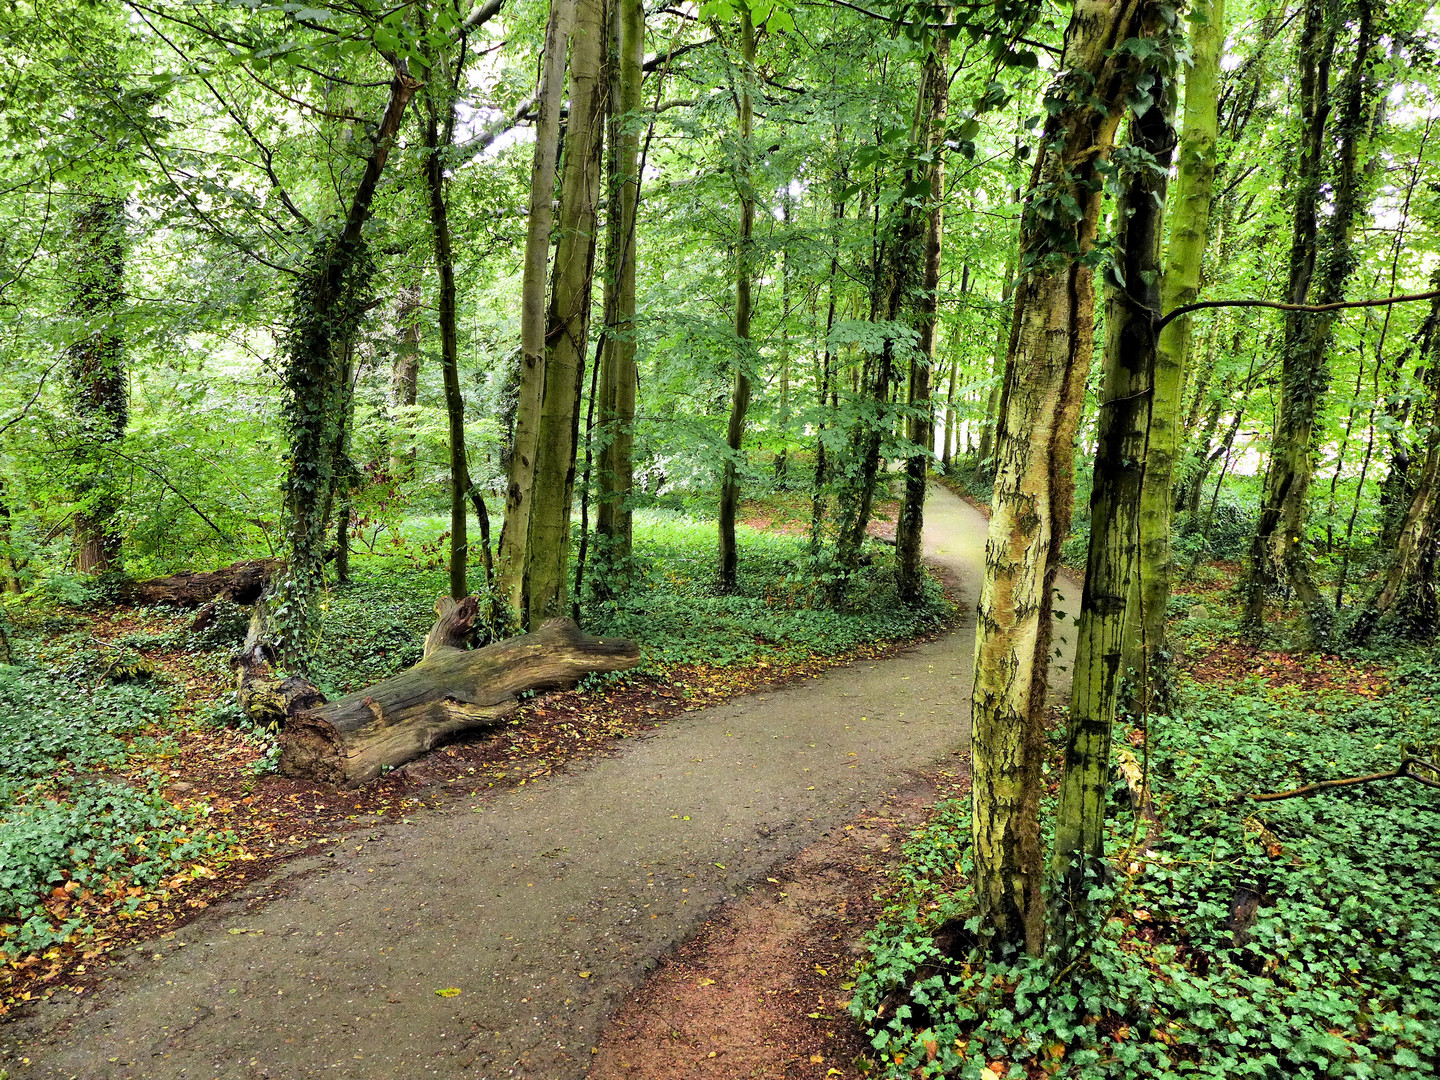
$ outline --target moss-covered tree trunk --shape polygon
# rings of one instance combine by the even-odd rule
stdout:
[[[922,450],[912,453],[906,462],[904,494],[896,532],[897,588],[902,602],[914,606],[923,601],[925,576],[922,564],[922,542],[924,505],[934,444],[934,418],[930,387],[938,321],[939,287],[943,230],[945,129],[948,110],[949,39],[939,36],[923,68],[921,92],[917,108],[916,145],[928,160],[923,172],[927,185],[920,295],[915,299],[919,352],[911,359],[908,396],[912,411],[906,425],[908,440]]]
[[[1110,781],[1111,731],[1126,676],[1127,602],[1137,561],[1143,509],[1143,483],[1148,479],[1147,428],[1152,435],[1151,401],[1157,375],[1157,344],[1153,316],[1161,302],[1161,247],[1166,181],[1175,139],[1162,72],[1153,71],[1155,101],[1131,122],[1131,146],[1149,156],[1156,166],[1133,169],[1116,213],[1125,287],[1109,289],[1105,350],[1090,512],[1090,534],[1074,663],[1067,742],[1055,825],[1055,861],[1064,912],[1084,909],[1088,876],[1103,874],[1105,817]],[[1168,505],[1168,489],[1160,494]]]
[[[596,531],[603,541],[598,556],[604,570],[594,578],[601,589],[613,588],[616,573],[624,573],[630,562],[632,541],[633,453],[637,382],[635,328],[636,296],[636,218],[639,196],[639,132],[645,25],[640,0],[611,0],[609,54],[610,111],[607,125],[609,194],[604,285],[605,341],[601,359],[599,416],[602,447],[599,457],[599,496]]]
[[[976,900],[993,948],[1022,946],[1037,954],[1043,946],[1046,928],[1039,818],[1046,687],[1052,632],[1052,593],[1072,512],[1074,443],[1093,346],[1093,274],[1081,257],[1093,248],[1102,199],[1098,159],[1111,147],[1131,82],[1127,61],[1115,48],[1138,32],[1140,1],[1078,0],[1067,28],[1060,76],[1048,90],[1045,129],[1022,220],[1021,265],[996,434],[997,473],[986,553],[986,575],[979,604],[973,698],[973,841]]]
[[[738,120],[737,160],[734,169],[741,214],[735,250],[735,299],[734,328],[736,343],[732,394],[726,433],[727,453],[723,464],[719,507],[718,550],[719,560],[718,587],[725,592],[733,591],[737,584],[738,564],[735,529],[740,491],[739,463],[752,390],[750,377],[751,349],[752,293],[755,198],[753,186],[753,116],[752,87],[755,75],[756,33],[748,6],[742,5],[740,14],[742,66],[736,96]]]
[[[570,56],[566,148],[557,224],[558,233],[547,317],[544,383],[538,424],[522,597],[526,627],[569,614],[569,574],[571,514],[575,482],[579,408],[588,337],[596,247],[606,95],[604,71],[606,13],[604,0],[579,0]]]

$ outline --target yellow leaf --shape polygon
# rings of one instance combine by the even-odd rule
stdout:
[[[446,998],[458,996],[462,992],[460,988],[454,987],[447,987],[449,988],[438,989],[435,991],[436,995]]]
[[[702,987],[714,984],[716,980],[709,978],[703,978],[698,981],[697,985]]]
[[[824,1062],[824,1058],[822,1054],[817,1053],[810,1055],[810,1064],[821,1064]]]
[[[580,978],[585,979],[590,978],[593,973],[590,971],[582,971],[578,973]]]

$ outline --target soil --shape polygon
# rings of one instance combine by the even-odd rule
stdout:
[[[858,1038],[838,1004],[846,965],[869,918],[868,883],[904,822],[924,809],[923,781],[968,760],[968,709],[974,606],[983,570],[984,518],[941,490],[927,506],[926,556],[947,569],[961,592],[963,616],[956,630],[900,654],[814,674],[679,716],[664,726],[626,738],[615,753],[557,767],[550,757],[529,761],[519,784],[481,778],[481,765],[457,763],[459,774],[420,790],[386,825],[361,833],[333,831],[306,856],[199,913],[189,924],[132,950],[98,990],[27,1005],[3,1031],[0,1069],[21,1078],[204,1078],[578,1077],[623,1046],[604,1026],[643,993],[663,1001],[664,985],[639,990],[658,960],[689,941],[657,978],[711,956],[724,976],[712,998],[773,988],[771,1037],[792,1072],[760,1075],[835,1075]],[[700,1041],[732,1032],[739,1047],[754,1039],[743,1023],[691,1008],[685,1029]],[[333,791],[293,793],[294,820],[357,806]],[[683,1076],[657,1057],[648,1076]],[[632,1047],[655,1043],[633,1023]]]

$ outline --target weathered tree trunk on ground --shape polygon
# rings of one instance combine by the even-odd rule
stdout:
[[[726,441],[728,451],[723,466],[718,518],[719,589],[723,592],[734,591],[738,582],[738,552],[736,547],[735,528],[740,493],[739,464],[751,394],[751,343],[754,207],[752,144],[753,120],[752,86],[755,75],[756,33],[748,7],[742,6],[740,14],[742,63],[740,85],[736,90],[738,118],[737,164],[733,168],[740,205],[740,220],[735,252],[736,298],[734,325],[736,344],[734,378]]]
[[[120,567],[121,539],[113,521],[121,506],[112,460],[105,449],[124,435],[129,416],[125,345],[118,322],[124,298],[124,269],[126,250],[125,198],[116,195],[88,193],[74,218],[72,230],[75,289],[69,311],[85,324],[80,336],[68,348],[66,358],[72,410],[76,423],[75,438],[77,477],[74,494],[79,506],[74,518],[78,568],[82,574],[99,573]]]
[[[564,105],[566,60],[575,19],[576,0],[551,0],[540,79],[536,97],[535,143],[530,182],[527,235],[524,257],[520,322],[521,352],[520,377],[508,471],[505,512],[499,548],[499,580],[502,599],[523,620],[525,613],[525,591],[538,440],[547,361],[547,289],[550,247],[554,222],[555,181],[559,150],[561,113]]]
[[[1055,825],[1055,861],[1064,911],[1086,909],[1087,876],[1103,874],[1105,826],[1110,774],[1112,728],[1126,675],[1127,632],[1142,624],[1127,608],[1137,566],[1144,508],[1143,489],[1148,478],[1147,439],[1153,437],[1152,391],[1157,380],[1157,342],[1152,319],[1161,302],[1161,248],[1167,175],[1175,140],[1164,74],[1153,70],[1155,100],[1143,115],[1132,117],[1130,144],[1152,156],[1156,172],[1147,167],[1133,171],[1116,211],[1118,252],[1122,252],[1124,288],[1110,289],[1090,519],[1090,535],[1077,638],[1066,749]],[[1166,406],[1175,407],[1179,386],[1173,385]],[[1168,510],[1169,485],[1157,494]]]
[[[280,770],[284,775],[349,786],[362,784],[421,755],[439,743],[464,731],[497,723],[520,706],[515,695],[528,690],[568,688],[588,673],[626,670],[639,664],[639,651],[628,641],[585,636],[569,619],[548,620],[538,631],[474,650],[468,648],[478,610],[478,600],[471,596],[457,603],[446,596],[435,605],[439,617],[426,640],[423,660],[403,673],[330,703],[304,679],[277,680],[269,674],[269,655],[262,649],[247,651],[240,660],[239,694],[243,708],[253,720],[282,724]]]
[[[645,25],[641,0],[611,0],[609,53],[608,196],[604,289],[605,339],[600,368],[599,428],[603,443],[599,457],[599,492],[596,529],[604,544],[597,553],[602,569],[593,579],[602,591],[613,591],[618,584],[614,575],[628,571],[632,547],[633,448],[637,385],[635,326],[637,245],[636,222],[640,192],[639,133]]]
[[[1326,120],[1331,107],[1329,72],[1340,27],[1327,16],[1323,0],[1306,0],[1299,61],[1304,141],[1297,170],[1294,222],[1287,301],[1298,304],[1309,303],[1311,279],[1318,276],[1314,304],[1340,303],[1355,260],[1350,237],[1361,209],[1358,149],[1368,135],[1368,115],[1374,99],[1372,2],[1359,0],[1357,7],[1356,47],[1341,89],[1335,136],[1339,143],[1333,182],[1333,212],[1319,225],[1324,168],[1332,154]],[[1314,468],[1313,439],[1329,386],[1328,353],[1336,312],[1289,312],[1285,321],[1281,403],[1257,530],[1252,544],[1243,624],[1253,633],[1262,626],[1267,592],[1283,579],[1296,591],[1313,640],[1328,636],[1329,604],[1312,580],[1306,546],[1310,486]]]
[[[929,188],[926,198],[920,297],[916,298],[918,328],[918,354],[911,359],[908,398],[913,412],[907,422],[907,439],[921,448],[906,461],[904,494],[896,531],[896,557],[897,589],[902,602],[915,607],[923,601],[925,576],[922,560],[922,541],[924,506],[934,442],[934,416],[931,395],[931,374],[935,353],[943,229],[945,130],[948,110],[949,38],[939,36],[925,62],[917,111],[915,142],[930,159],[923,171]]]
[[[129,604],[167,606],[185,609],[202,607],[220,597],[244,607],[253,604],[260,598],[276,571],[284,565],[277,559],[239,561],[213,571],[189,572],[132,582],[121,590],[121,599]]]
[[[1162,329],[1155,350],[1148,433],[1141,448],[1144,459],[1138,521],[1139,547],[1126,619],[1132,629],[1125,635],[1123,670],[1135,670],[1147,699],[1143,707],[1162,706],[1170,681],[1164,668],[1166,615],[1171,586],[1171,519],[1174,473],[1179,444],[1183,391],[1190,344],[1190,317],[1176,319]],[[1183,128],[1174,196],[1168,203],[1169,237],[1165,258],[1163,283],[1156,294],[1157,310],[1164,313],[1194,301],[1198,296],[1215,176],[1220,63],[1225,37],[1224,0],[1198,0],[1190,16],[1189,35],[1192,63],[1186,74]]]
[[[1093,345],[1093,276],[1081,257],[1093,248],[1102,202],[1099,162],[1112,145],[1131,83],[1129,62],[1115,46],[1139,32],[1140,0],[1078,0],[1071,14],[1057,81],[1047,90],[1047,121],[1022,220],[1021,267],[996,434],[997,473],[986,552],[986,575],[979,604],[972,713],[974,886],[985,932],[995,950],[1021,946],[1038,955],[1045,939],[1044,872],[1039,823],[1046,687],[1052,635],[1052,594],[1072,511],[1074,445]],[[1072,200],[1076,210],[1062,222],[1052,220],[1050,208]]]

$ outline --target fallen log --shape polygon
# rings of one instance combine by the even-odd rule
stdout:
[[[350,786],[362,784],[421,755],[444,740],[466,730],[497,723],[520,706],[515,696],[522,691],[571,687],[588,673],[630,669],[639,663],[639,650],[629,641],[586,636],[570,619],[549,620],[537,631],[477,649],[465,648],[472,633],[479,602],[470,596],[457,604],[445,597],[437,605],[438,620],[426,640],[424,658],[408,670],[338,700],[325,702],[305,680],[266,680],[257,663],[247,672],[245,659],[240,660],[242,703],[250,713],[253,704],[286,713],[280,737],[279,771],[287,776]],[[247,676],[254,692],[250,703],[245,702]]]
[[[242,606],[254,605],[268,584],[272,575],[284,563],[275,559],[241,560],[213,571],[187,572],[129,583],[121,592],[121,598],[127,603],[139,605],[159,605],[191,609],[209,604],[219,597]]]

